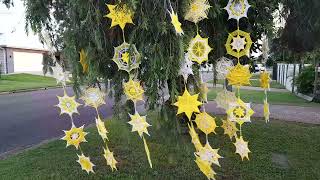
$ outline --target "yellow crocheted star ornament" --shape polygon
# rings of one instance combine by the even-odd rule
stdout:
[[[268,72],[264,71],[265,72],[261,72],[260,75],[260,84],[261,88],[265,89],[266,90],[270,88],[270,79],[271,81],[270,74]]]
[[[151,125],[147,123],[146,118],[146,116],[140,116],[137,112],[133,115],[130,115],[131,121],[127,122],[131,125],[132,125],[132,132],[133,132],[137,131],[141,138],[142,138],[143,134],[144,133],[150,136],[148,132],[147,128],[151,126]]]
[[[125,42],[124,42],[119,46],[114,48],[114,55],[112,60],[117,64],[119,70],[123,70],[128,72],[128,73],[132,70],[138,68],[141,62],[140,59],[140,55],[136,48],[137,47],[133,44],[131,44],[131,45]]]
[[[61,109],[60,115],[64,114],[68,114],[71,118],[74,113],[76,114],[80,114],[79,113],[77,108],[82,104],[80,104],[75,100],[75,96],[69,97],[64,91],[64,96],[62,97],[57,96],[59,101],[59,104],[55,106],[58,107]]]
[[[104,150],[104,157],[106,160],[107,165],[111,167],[110,168],[113,170],[111,171],[117,170],[116,164],[118,163],[114,157],[113,152],[112,152],[107,148],[105,149]]]
[[[231,103],[228,110],[227,111],[228,116],[230,120],[231,121],[239,123],[240,125],[244,123],[245,122],[251,122],[250,118],[254,113],[254,112],[250,107],[250,103],[244,103],[239,97],[235,103]]]
[[[172,25],[173,25],[175,30],[178,35],[180,35],[184,34],[184,33],[181,27],[181,23],[179,21],[177,13],[174,12],[172,8],[171,7],[171,11],[169,11],[170,16]]]
[[[198,128],[207,135],[211,133],[215,133],[216,134],[215,130],[217,126],[214,118],[205,112],[203,112],[201,113],[196,115],[195,123],[196,123]]]
[[[81,99],[84,100],[86,106],[90,106],[94,108],[97,108],[102,105],[105,104],[105,93],[101,92],[102,91],[98,88],[90,88],[86,89]]]
[[[80,56],[80,64],[81,64],[83,69],[83,73],[87,73],[88,71],[88,65],[87,58],[87,54],[84,49],[81,49],[80,54],[79,52]]]
[[[99,116],[95,119],[97,129],[99,134],[104,141],[107,140],[108,140],[107,134],[108,132],[105,126],[105,123],[101,120]]]
[[[136,102],[140,100],[143,100],[143,95],[144,91],[139,81],[135,81],[131,79],[128,82],[124,83],[124,91],[127,97],[127,99],[129,99],[133,101],[134,102]]]
[[[219,159],[223,157],[218,154],[219,149],[213,149],[209,143],[207,142],[205,146],[200,148],[200,149],[196,154],[201,160],[209,162],[210,164],[210,165],[212,164],[216,164],[214,165],[220,166]]]
[[[211,7],[208,1],[209,0],[192,0],[190,4],[189,5],[187,12],[185,15],[185,20],[191,21],[192,22],[197,23],[202,20],[206,18],[210,8]]]
[[[195,37],[190,41],[188,49],[188,53],[189,59],[200,64],[208,60],[208,55],[211,51],[212,49],[208,44],[208,38],[202,38],[198,33]]]
[[[202,105],[202,103],[198,101],[198,98],[199,94],[194,95],[190,95],[190,94],[186,88],[183,94],[183,95],[178,97],[178,100],[174,105],[178,107],[178,110],[177,115],[182,114],[180,113],[185,113],[189,120],[191,120],[191,117],[193,112],[198,113],[200,113],[198,106]]]
[[[229,19],[231,19],[232,18],[237,20],[238,21],[242,18],[247,16],[248,9],[250,8],[250,5],[249,5],[247,0],[229,0],[228,4],[227,5],[224,9],[227,10],[227,11],[229,15]]]
[[[223,122],[223,125],[221,126],[224,130],[224,134],[228,135],[230,138],[231,140],[233,137],[237,137],[237,134],[236,134],[239,130],[236,126],[235,122],[229,121],[231,120],[226,119],[226,120],[221,121]]]
[[[238,29],[238,30],[235,31],[231,33],[229,33],[229,35],[225,46],[226,46],[227,53],[239,59],[241,57],[246,55],[249,57],[250,50],[252,43],[252,41],[249,33],[242,31]]]
[[[209,162],[207,161],[205,161],[196,156],[196,160],[195,161],[199,168],[202,173],[209,179],[211,179],[215,180],[215,176],[216,174],[213,170]]]
[[[236,66],[231,69],[230,70],[226,77],[228,79],[229,85],[234,85],[238,87],[246,85],[250,85],[250,79],[252,76],[252,74],[250,72],[249,67],[244,66],[239,63]]]
[[[238,153],[241,157],[243,161],[245,157],[246,158],[249,160],[249,156],[247,155],[251,152],[248,147],[248,142],[244,141],[242,135],[240,138],[236,138],[236,142],[234,144],[236,148],[236,153]]]
[[[109,14],[108,14],[103,17],[107,17],[111,19],[112,20],[111,24],[111,28],[112,27],[119,25],[122,30],[125,28],[126,24],[133,24],[132,18],[133,14],[132,10],[130,10],[126,4],[122,5],[123,6],[117,5],[115,5],[107,4],[107,7],[109,10],[110,11]]]
[[[91,162],[89,157],[86,157],[83,153],[82,155],[78,155],[79,160],[78,158],[77,162],[81,165],[82,170],[84,170],[89,174],[90,172],[94,173],[93,168],[95,165]]]
[[[68,131],[64,131],[65,135],[62,139],[61,137],[61,139],[66,141],[67,143],[66,147],[70,146],[71,145],[75,146],[76,149],[78,149],[81,142],[87,142],[85,138],[85,137],[87,134],[87,133],[83,131],[84,126],[82,126],[78,128],[73,125],[72,124],[72,128]]]

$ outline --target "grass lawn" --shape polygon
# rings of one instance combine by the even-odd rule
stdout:
[[[0,179],[162,179],[206,179],[198,169],[194,160],[194,148],[188,135],[179,135],[173,125],[175,121],[171,119],[165,123],[164,118],[157,118],[153,115],[149,115],[147,119],[153,119],[152,126],[148,129],[152,137],[147,137],[154,167],[150,169],[144,153],[143,143],[137,133],[132,133],[128,123],[115,119],[106,123],[109,130],[109,146],[113,150],[118,161],[118,171],[112,172],[105,164],[105,160],[101,155],[103,151],[102,142],[95,128],[86,129],[89,133],[86,138],[88,142],[81,145],[85,154],[90,156],[93,163],[97,165],[94,169],[96,173],[87,175],[85,171],[81,170],[80,166],[77,162],[77,152],[74,147],[65,148],[65,142],[61,140],[56,140],[34,149],[23,152],[0,161]],[[243,130],[245,140],[249,140],[249,148],[253,151],[249,155],[251,161],[241,161],[240,156],[235,154],[235,149],[229,138],[223,134],[223,129],[217,128],[217,135],[210,135],[210,144],[215,148],[220,148],[220,153],[224,158],[220,160],[221,168],[216,166],[213,167],[218,174],[217,179],[258,179],[262,180],[295,179],[320,179],[320,153],[319,149],[320,139],[320,126],[316,126],[272,120],[267,124],[261,120],[254,120],[252,124],[247,124]],[[273,157],[281,155],[289,162],[286,166],[281,165],[282,160]],[[216,124],[221,125],[220,119]]]
[[[270,104],[294,105],[301,106],[319,106],[320,108],[320,104],[318,103],[309,102],[301,98],[296,96],[293,94],[289,92],[268,92],[268,100]],[[264,95],[264,91],[246,90],[240,90],[241,100],[242,98],[245,102],[249,102],[263,104]],[[208,94],[208,99],[210,100],[214,100],[216,96],[217,92],[221,91],[223,89],[219,88],[212,88]]]
[[[271,81],[270,84],[270,88],[272,88],[285,89],[285,87],[279,83],[275,81]],[[260,81],[257,79],[251,79],[250,81],[251,85],[249,86],[256,87],[260,87]],[[224,84],[224,80],[220,79],[219,79],[217,83],[218,84]],[[214,81],[212,80],[207,83],[211,83]]]
[[[2,75],[0,81],[0,92],[14,91],[18,90],[22,90],[38,88],[51,87],[57,86],[56,80],[54,78],[36,75],[34,75],[22,73],[22,74]]]

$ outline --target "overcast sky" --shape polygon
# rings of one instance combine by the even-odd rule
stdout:
[[[30,48],[43,49],[43,45],[40,42],[37,35],[34,34],[30,29],[29,34],[29,35],[26,34],[25,29],[25,8],[23,4],[22,0],[14,0],[14,7],[10,7],[10,9],[7,9],[6,6],[1,3],[0,6],[0,23],[1,21],[0,29],[0,33],[3,33],[0,38],[0,45],[4,45],[23,48]]]

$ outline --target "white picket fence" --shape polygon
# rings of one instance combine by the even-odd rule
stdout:
[[[287,90],[292,91],[293,84],[293,80],[294,66],[296,66],[295,77],[297,77],[299,73],[299,64],[292,64],[278,63],[277,66],[277,82],[283,85],[284,85]],[[294,91],[296,91],[296,86],[294,86]]]

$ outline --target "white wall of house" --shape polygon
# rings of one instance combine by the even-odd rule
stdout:
[[[14,62],[14,73],[20,73],[24,72],[29,73],[35,73],[42,72],[43,65],[42,64],[43,55],[40,53],[21,52],[13,52]]]

